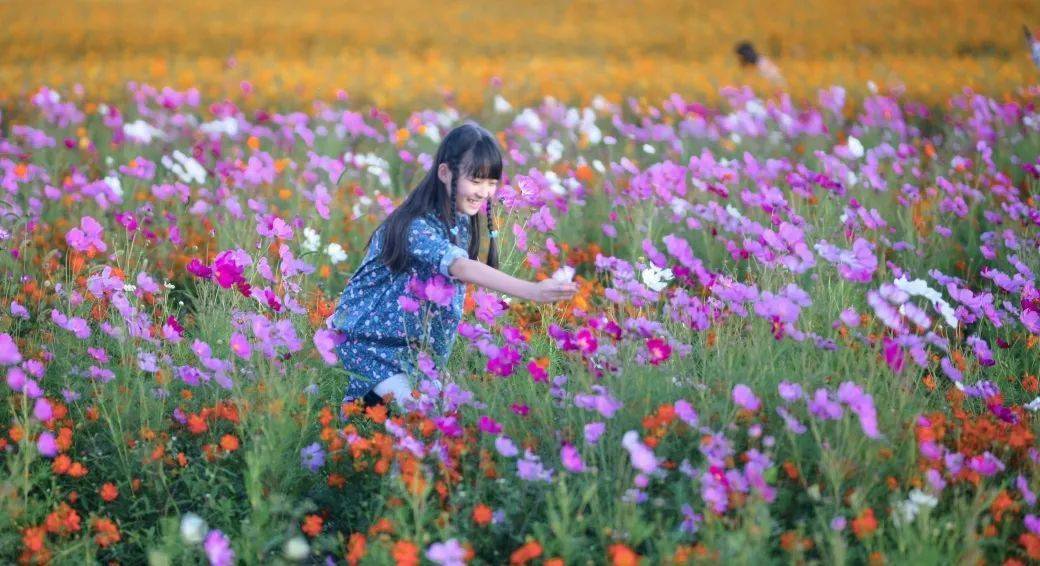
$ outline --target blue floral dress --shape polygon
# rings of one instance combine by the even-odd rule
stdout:
[[[431,211],[413,220],[409,228],[407,241],[411,262],[401,273],[393,274],[390,269],[379,261],[382,245],[383,225],[376,230],[366,255],[342,292],[336,309],[329,319],[329,326],[345,335],[345,341],[337,347],[337,354],[344,367],[351,375],[344,401],[361,398],[379,383],[394,374],[404,372],[410,374],[415,370],[412,360],[419,344],[428,338],[438,366],[443,366],[454,345],[463,308],[465,285],[449,274],[449,267],[456,258],[467,257],[470,239],[469,216],[456,212],[456,245],[451,244],[448,226]],[[397,301],[401,295],[412,296],[406,288],[410,279],[429,280],[438,273],[453,283],[454,293],[450,306],[443,307],[428,301],[415,313],[406,312]]]

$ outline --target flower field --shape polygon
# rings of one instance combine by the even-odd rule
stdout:
[[[442,135],[461,118],[453,108],[417,111],[400,120],[338,100],[314,102],[310,114],[250,111],[188,91],[134,84],[125,105],[98,103],[44,87],[28,98],[22,123],[3,122],[0,349],[2,370],[0,556],[24,563],[244,562],[626,564],[718,562],[1022,563],[1040,558],[1037,431],[1040,243],[1038,90],[1026,89],[1007,102],[966,91],[949,99],[940,119],[924,105],[885,91],[852,104],[841,87],[823,88],[807,106],[741,88],[723,88],[724,104],[710,107],[673,95],[654,105],[596,99],[585,108],[552,101],[512,110],[501,96],[478,119],[499,136],[510,174],[497,194],[504,271],[536,280],[572,270],[581,290],[569,304],[538,305],[470,287],[458,343],[445,369],[417,351],[422,377],[413,411],[403,415],[341,403],[346,377],[331,351],[338,337],[324,325],[373,228],[417,180]],[[428,288],[445,289],[433,279],[415,286],[418,304],[439,309]]]
[[[1019,26],[1040,24],[1037,5],[1021,1],[918,3],[584,1],[503,5],[313,2],[41,2],[0,3],[0,368],[0,562],[28,564],[747,564],[1023,564],[1040,562],[1040,280],[1040,89]],[[543,305],[468,286],[458,340],[445,368],[434,365],[427,343],[412,352],[421,374],[408,412],[342,402],[348,377],[333,352],[341,337],[326,324],[373,231],[424,175],[443,136],[467,118],[495,133],[507,162],[494,207],[500,269],[523,279],[572,278],[581,288],[572,301]],[[783,68],[785,91],[736,65],[733,43],[748,37]],[[401,300],[418,309],[445,308],[454,289],[440,276],[414,282]]]

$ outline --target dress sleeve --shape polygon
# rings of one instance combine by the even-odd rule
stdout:
[[[432,268],[450,279],[454,279],[449,270],[450,266],[454,260],[463,257],[468,257],[468,252],[462,248],[453,244],[445,237],[444,233],[424,218],[418,217],[413,220],[408,233],[408,247],[411,254],[417,261]]]

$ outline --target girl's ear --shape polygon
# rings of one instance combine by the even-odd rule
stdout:
[[[446,186],[450,185],[451,175],[450,169],[446,163],[441,163],[438,167],[438,177]]]

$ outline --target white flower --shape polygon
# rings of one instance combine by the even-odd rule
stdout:
[[[166,289],[170,289],[171,290],[175,288],[175,285],[174,285],[168,281],[164,281],[163,285]]]
[[[519,125],[533,132],[542,132],[543,124],[536,112],[529,108],[525,108],[514,120],[514,125]]]
[[[745,110],[752,116],[762,118],[767,116],[767,112],[765,107],[760,101],[756,100],[752,100],[747,102],[745,106]]]
[[[554,163],[562,157],[564,148],[563,144],[557,139],[551,139],[545,147],[549,163]]]
[[[124,284],[123,288],[124,292],[132,292],[136,290],[136,286],[131,284]]]
[[[123,125],[123,133],[129,138],[138,142],[147,144],[151,142],[153,138],[165,139],[164,133],[160,130],[138,118],[135,122]]]
[[[596,159],[591,163],[593,163],[593,167],[601,174],[606,172],[606,168],[602,161],[598,160],[600,159]]]
[[[512,106],[505,98],[500,95],[496,95],[494,101],[494,110],[498,113],[503,113],[508,112],[512,110]]]
[[[734,132],[735,133],[731,133],[729,137],[731,141],[735,144],[740,144],[742,140],[742,137],[738,134]]]
[[[934,307],[941,313],[947,323],[951,327],[957,327],[958,323],[954,309],[944,300],[939,292],[930,288],[924,280],[917,279],[909,281],[903,276],[894,281],[894,285],[899,289],[911,295],[922,296],[932,302]]]
[[[573,267],[565,265],[554,272],[551,277],[553,279],[560,282],[568,282],[572,281],[575,271]]]
[[[207,532],[207,526],[206,521],[194,513],[189,512],[182,516],[180,527],[180,534],[183,540],[189,544],[198,544],[202,542]]]
[[[654,147],[650,144],[644,144],[642,147],[643,151],[648,154],[654,154],[656,151]]]
[[[316,231],[309,227],[304,228],[304,242],[300,245],[303,249],[309,252],[314,252],[319,249],[321,242],[321,237]]]
[[[861,142],[856,138],[850,135],[847,139],[846,144],[850,153],[856,158],[861,158],[864,154],[864,148]]]
[[[331,263],[335,265],[347,259],[348,256],[343,249],[338,243],[332,242],[326,248],[326,253],[329,257]]]
[[[922,509],[932,509],[937,505],[938,501],[935,497],[927,494],[918,489],[915,489],[910,492],[909,497],[906,501],[899,502],[896,506],[897,513],[895,518],[900,522],[909,523],[913,521]]]
[[[174,173],[182,182],[187,183],[196,182],[202,184],[206,179],[206,171],[199,162],[192,157],[187,156],[179,150],[175,150],[171,156],[165,155],[161,158],[162,165]]]
[[[877,94],[878,90],[876,83],[872,80],[868,80],[867,83],[868,90],[873,94]]]
[[[1032,412],[1037,412],[1040,408],[1040,396],[1035,398],[1035,399],[1024,405],[1026,409]]]
[[[296,536],[286,541],[283,548],[283,553],[286,559],[293,561],[302,561],[309,555],[310,551],[309,543],[301,536]]]
[[[660,291],[666,287],[668,282],[673,279],[673,274],[670,268],[661,269],[656,266],[652,265],[642,271],[642,278],[647,287],[656,292]]]
[[[116,194],[121,197],[124,192],[121,185],[121,182],[118,177],[113,175],[109,175],[104,178],[105,183],[108,184],[112,191]]]
[[[223,134],[233,137],[238,133],[238,121],[234,118],[229,116],[219,120],[212,121],[201,124],[198,129],[205,133],[218,135]]]

